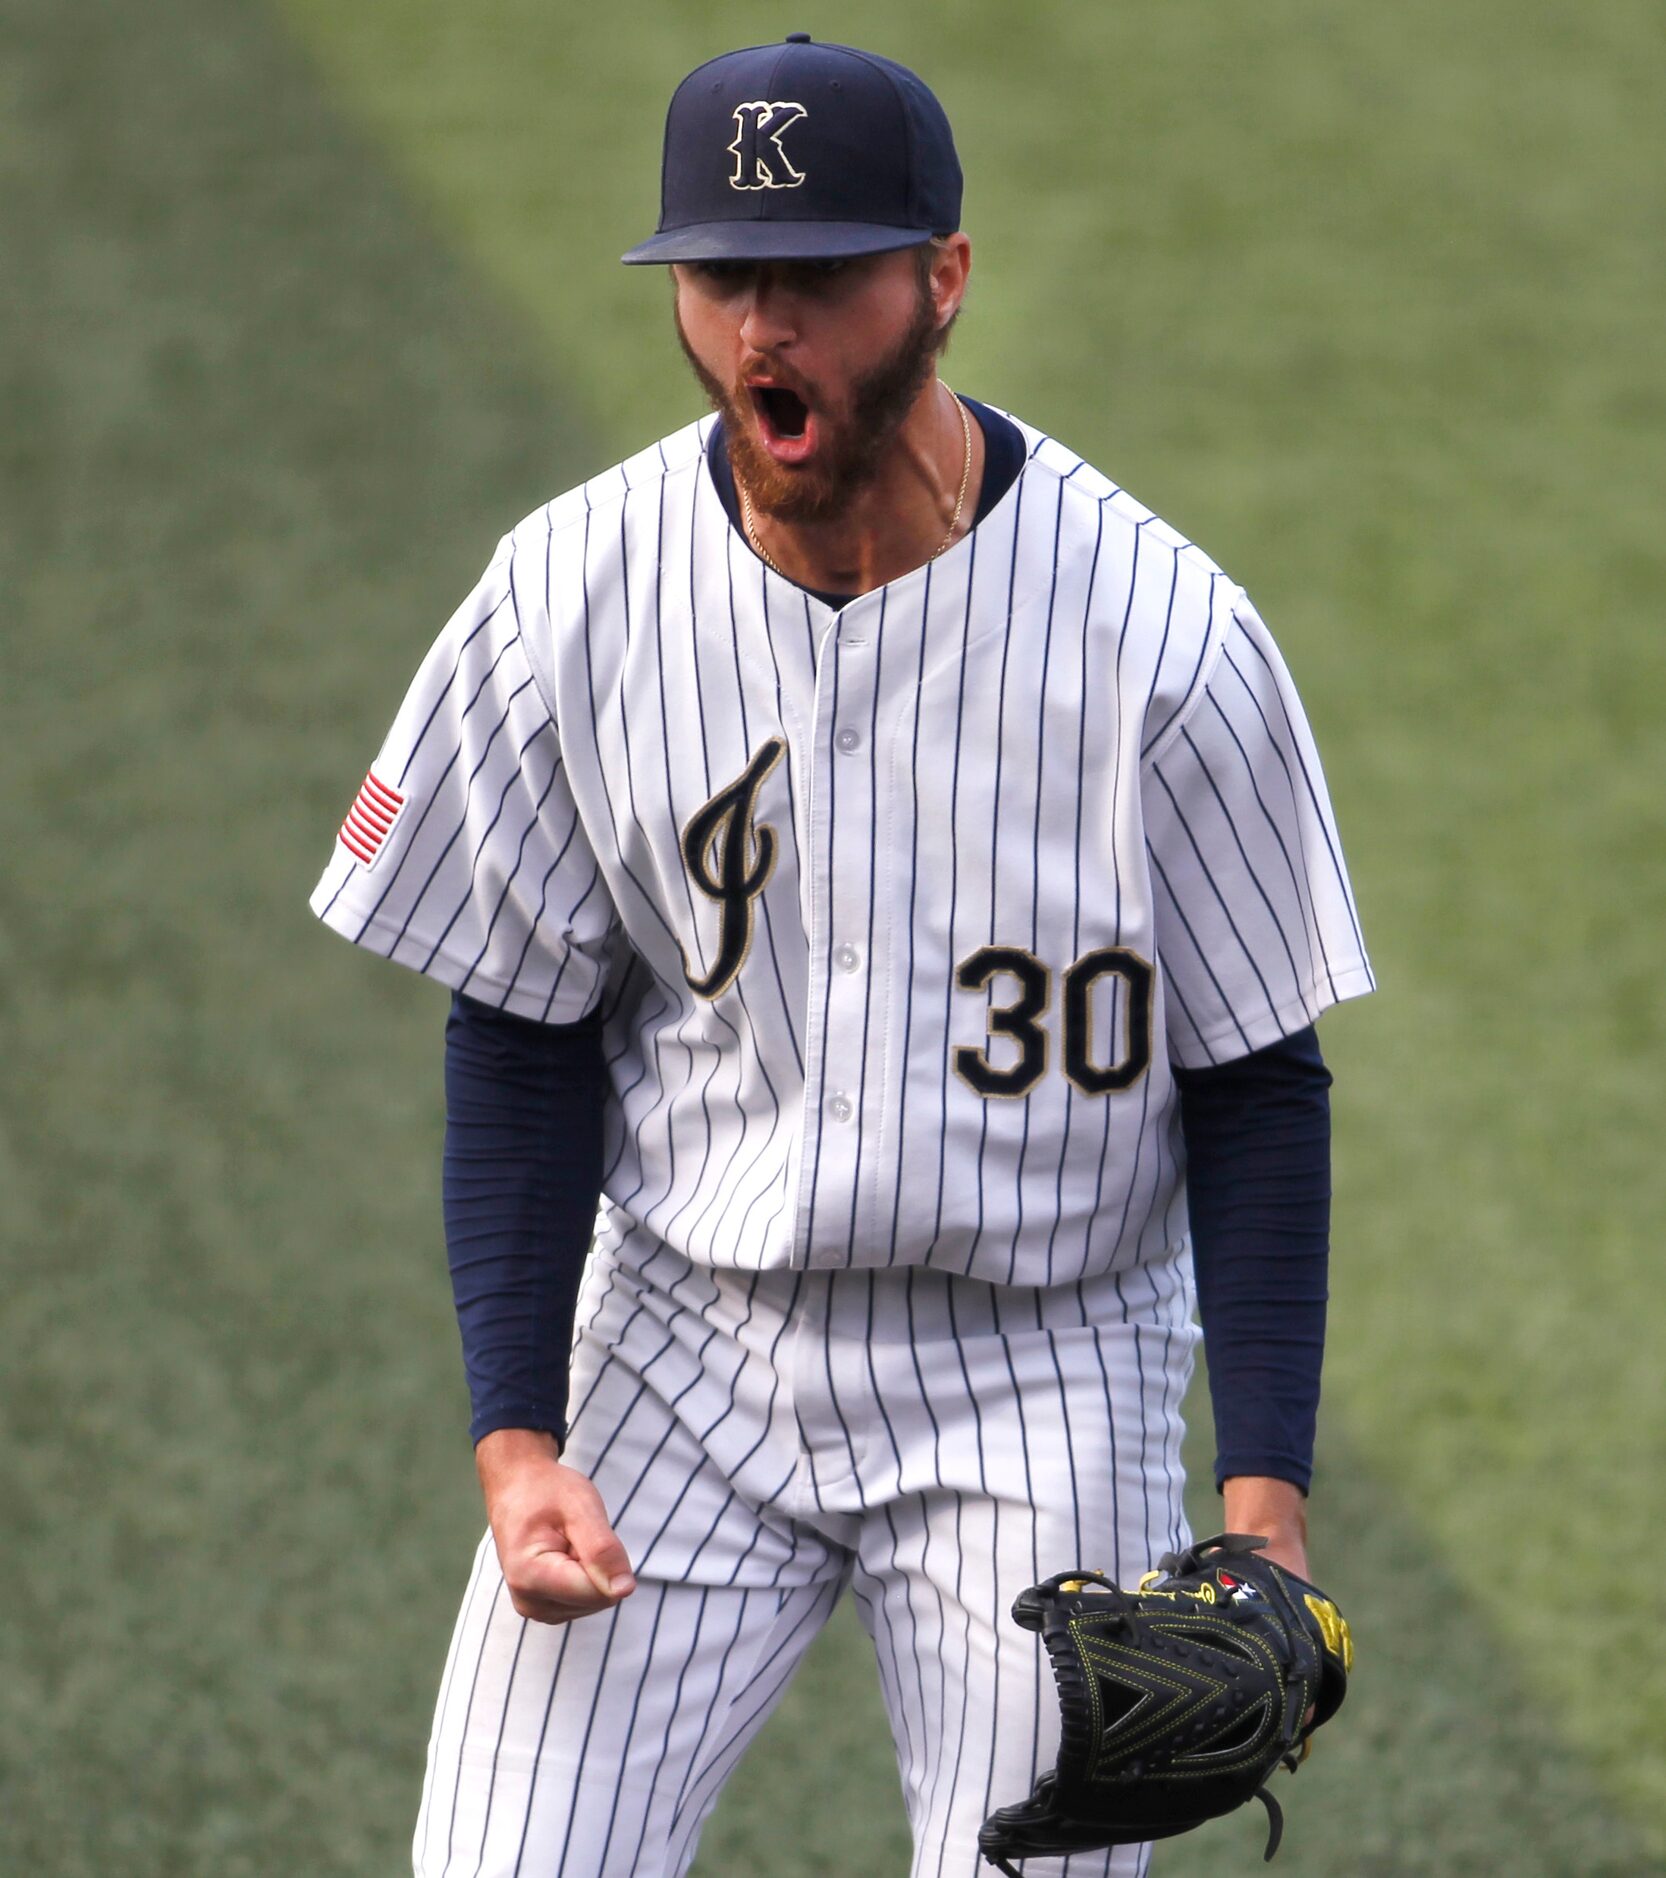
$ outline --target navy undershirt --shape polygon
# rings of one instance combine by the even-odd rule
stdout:
[[[568,1351],[580,1274],[589,1249],[602,1178],[602,1112],[608,1086],[597,1019],[553,1027],[507,1014],[456,993],[446,1031],[444,1215],[454,1294],[472,1406],[471,1439],[503,1427],[540,1427],[565,1439]],[[1217,1444],[1216,1483],[1234,1474],[1269,1475],[1309,1487],[1324,1338],[1329,1223],[1329,1077],[1311,1027],[1232,1063],[1174,1072],[1179,1088],[1195,1266],[1211,1381]]]

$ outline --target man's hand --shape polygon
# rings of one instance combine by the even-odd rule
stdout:
[[[1270,1477],[1239,1476],[1226,1479],[1223,1484],[1224,1516],[1227,1529],[1235,1533],[1264,1535],[1268,1542],[1260,1555],[1311,1582],[1307,1559],[1306,1500],[1300,1489],[1290,1482]]]
[[[1306,1496],[1292,1483],[1272,1477],[1228,1477],[1222,1484],[1225,1518],[1230,1531],[1266,1536],[1268,1542],[1259,1555],[1312,1583],[1307,1560]],[[1311,1724],[1316,1710],[1309,1708],[1304,1721]]]
[[[561,1462],[555,1437],[537,1430],[503,1429],[487,1435],[476,1446],[476,1461],[494,1541],[513,1607],[523,1618],[556,1625],[615,1606],[636,1588],[629,1557],[609,1524],[600,1496],[588,1478]]]

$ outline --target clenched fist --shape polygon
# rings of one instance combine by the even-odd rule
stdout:
[[[636,1582],[625,1549],[610,1526],[601,1498],[588,1478],[562,1462],[555,1437],[541,1431],[506,1429],[486,1435],[476,1447],[476,1461],[491,1529],[513,1608],[524,1618],[556,1625],[609,1608],[634,1591]]]

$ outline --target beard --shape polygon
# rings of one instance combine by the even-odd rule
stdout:
[[[686,358],[723,423],[731,470],[757,512],[786,523],[826,522],[845,514],[860,491],[872,481],[927,380],[943,340],[929,292],[921,290],[912,322],[892,351],[853,383],[845,412],[837,414],[816,407],[821,436],[815,459],[802,465],[781,465],[755,440],[749,422],[753,401],[743,382],[727,387],[708,371],[691,349],[678,314],[675,327]]]

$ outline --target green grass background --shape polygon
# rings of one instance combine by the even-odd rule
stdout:
[[[664,96],[700,57],[800,26],[885,49],[926,71],[958,124],[979,270],[951,359],[954,382],[1051,428],[1204,543],[1253,593],[1281,636],[1320,734],[1383,992],[1324,1026],[1338,1080],[1337,1261],[1314,1559],[1353,1617],[1362,1655],[1349,1708],[1288,1794],[1287,1874],[1660,1874],[1666,1863],[1666,1655],[1651,1568],[1629,1558],[1666,1528],[1666,1284],[1659,1267],[1666,676],[1659,496],[1666,417],[1666,207],[1648,128],[1663,106],[1660,15],[1638,0],[1207,4],[777,8],[652,0],[625,13],[516,1],[0,0],[0,1415],[0,1871],[24,1874],[381,1874],[400,1870],[439,1658],[477,1521],[436,1217],[439,1000],[316,930],[303,904],[337,820],[422,648],[513,518],[695,411],[657,278],[614,261],[650,224]],[[901,1811],[860,1632],[840,1619],[707,1832],[700,1872],[858,1875],[903,1869]],[[1259,1866],[1258,1826],[1245,1816],[1166,1849],[1171,1878]]]

